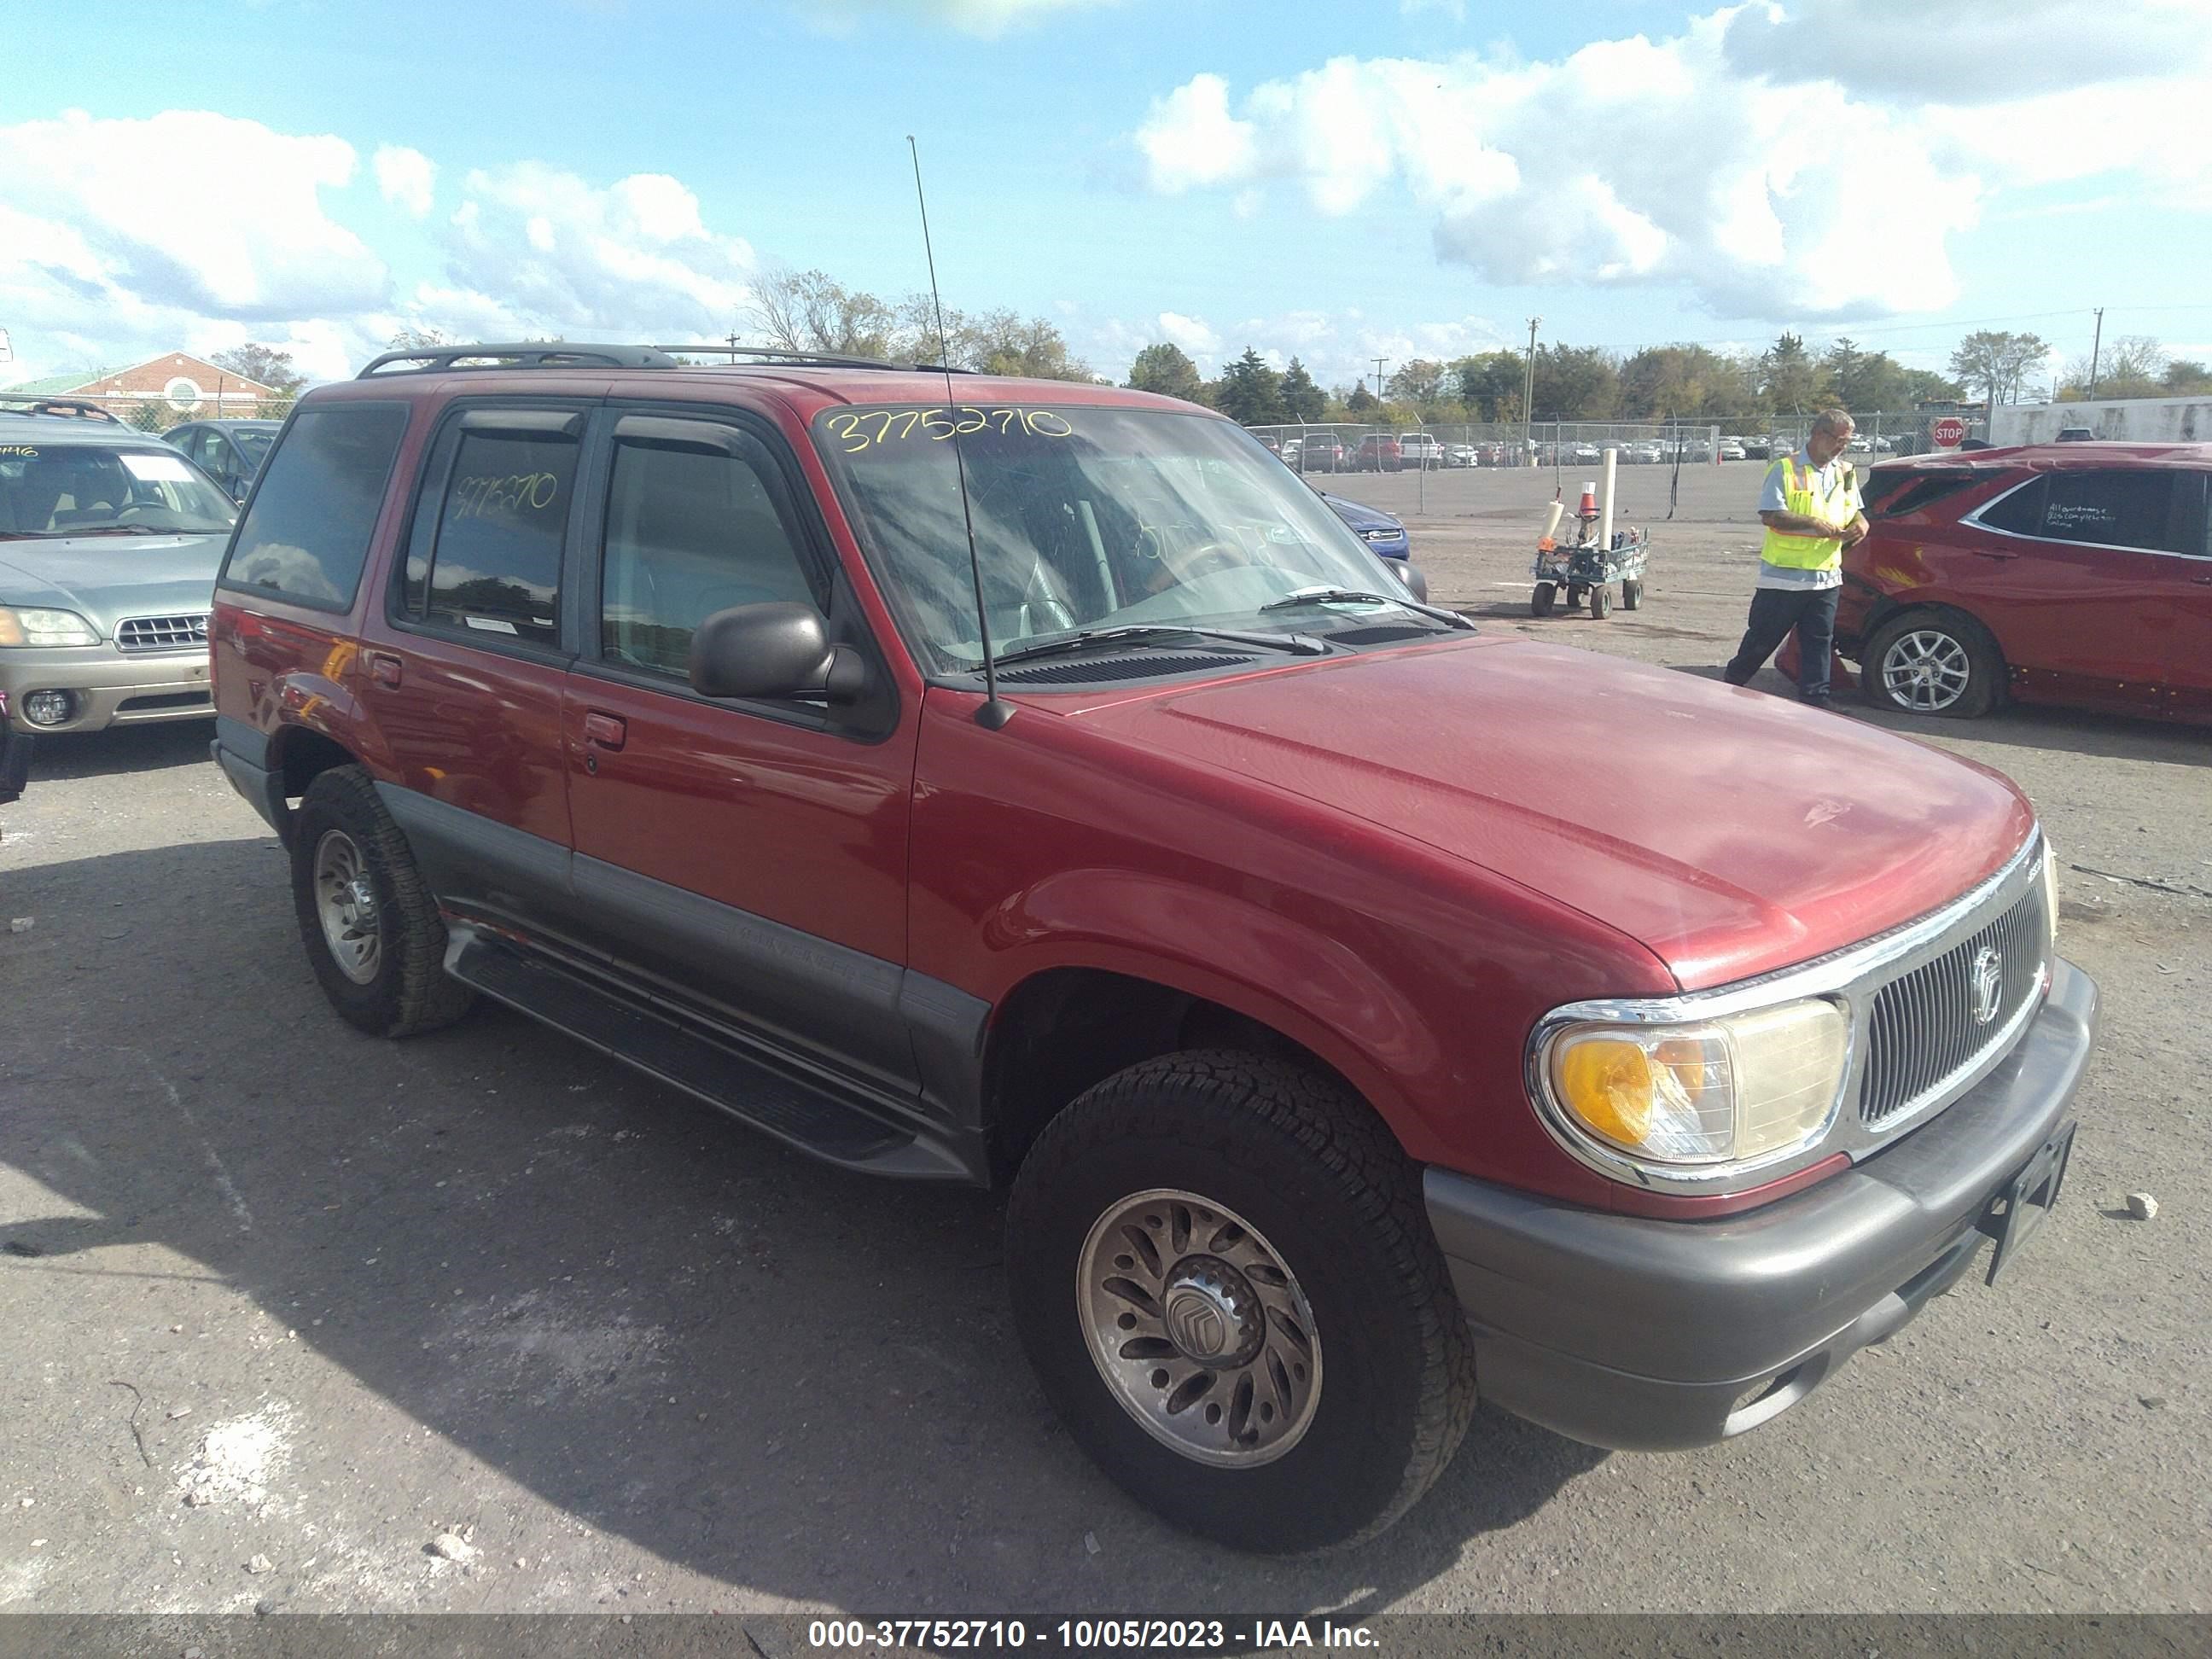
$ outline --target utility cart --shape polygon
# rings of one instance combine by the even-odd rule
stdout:
[[[1560,546],[1547,536],[1540,540],[1533,570],[1532,613],[1539,617],[1551,614],[1565,589],[1564,609],[1577,609],[1587,594],[1593,619],[1603,619],[1612,609],[1612,584],[1620,583],[1621,608],[1633,611],[1641,606],[1650,542],[1641,528],[1615,531],[1609,545],[1599,546],[1593,524],[1583,523],[1584,538]]]

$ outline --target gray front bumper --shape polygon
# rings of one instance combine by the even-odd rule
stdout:
[[[122,653],[109,644],[74,647],[11,647],[0,651],[0,690],[7,693],[9,721],[19,730],[37,732],[77,732],[98,731],[110,725],[210,717],[214,713],[208,649]],[[22,698],[27,692],[58,689],[72,692],[77,706],[70,720],[57,726],[34,726],[21,717]]]
[[[1580,1441],[1623,1449],[1668,1449],[1709,1443],[1757,1426],[1796,1403],[1857,1348],[1884,1340],[1969,1267],[1984,1237],[1977,1225],[1996,1197],[2062,1124],[2094,1048],[2098,992],[2086,974],[2060,960],[2047,1001],[2009,1055],[1968,1093],[1878,1155],[1809,1189],[1744,1214],[1708,1221],[1665,1221],[1582,1209],[1432,1168],[1425,1175],[1426,1206],[1477,1342],[1477,1384],[1485,1400]]]

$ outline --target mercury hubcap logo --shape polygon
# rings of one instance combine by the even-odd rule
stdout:
[[[1985,945],[1978,951],[1974,959],[1972,970],[1972,1010],[1976,1024],[1985,1025],[1993,1021],[1998,1012],[2002,989],[2002,957],[1995,947]]]
[[[1178,1290],[1165,1304],[1165,1322],[1171,1339],[1188,1357],[1201,1360],[1217,1358],[1223,1352],[1231,1328],[1227,1311],[1209,1291],[1192,1285]]]

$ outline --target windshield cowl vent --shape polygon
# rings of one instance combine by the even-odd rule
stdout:
[[[1250,656],[1188,652],[1120,654],[1055,664],[1023,665],[999,670],[1000,682],[1029,684],[1060,684],[1136,679],[1249,665],[1258,659]]]
[[[1386,624],[1330,632],[1324,636],[1332,644],[1374,645],[1403,641],[1443,637],[1443,631],[1432,626]]]

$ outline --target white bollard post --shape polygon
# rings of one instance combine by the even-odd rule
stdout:
[[[1599,543],[1600,549],[1610,549],[1613,526],[1615,475],[1618,449],[1608,446],[1603,453],[1603,468]]]

